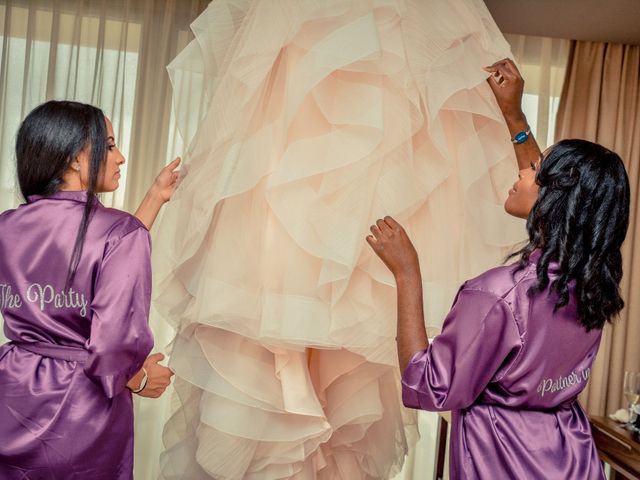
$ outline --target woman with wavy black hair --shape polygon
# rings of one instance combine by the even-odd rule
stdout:
[[[404,402],[407,407],[433,411],[453,410],[450,455],[451,479],[604,479],[587,418],[577,399],[587,382],[605,323],[615,318],[624,305],[618,288],[622,275],[621,248],[629,222],[629,182],[620,156],[599,145],[583,140],[562,140],[541,155],[520,108],[524,82],[512,61],[504,60],[486,68],[492,75],[489,82],[510,130],[520,168],[519,177],[504,203],[507,213],[527,219],[528,243],[514,255],[520,259],[511,265],[494,268],[463,284],[440,334],[429,345],[424,326],[421,275],[417,255],[403,228],[390,216],[376,222],[367,241],[396,277],[398,304],[397,341]]]
[[[112,125],[99,108],[70,101],[49,101],[35,108],[23,121],[17,134],[16,151],[18,181],[26,203],[0,214],[0,311],[4,319],[4,332],[10,342],[0,347],[0,477],[4,479],[131,479],[133,475],[133,421],[132,392],[147,397],[158,397],[170,383],[171,371],[158,363],[164,357],[159,353],[147,357],[154,343],[148,323],[151,287],[149,227],[175,187],[178,158],[162,170],[135,215],[102,206],[95,194],[117,190],[124,158],[116,146]]]

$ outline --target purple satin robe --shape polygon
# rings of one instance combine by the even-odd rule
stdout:
[[[514,265],[495,268],[463,284],[441,331],[426,350],[415,354],[403,374],[402,383],[404,404],[409,407],[431,411],[452,411],[452,428],[450,448],[450,479],[519,479],[574,480],[605,479],[592,436],[588,419],[575,397],[585,388],[600,341],[601,330],[586,331],[578,322],[575,296],[571,293],[569,305],[554,312],[555,296],[543,292],[533,297],[527,295],[528,288],[536,282],[536,265],[541,253],[537,251],[532,254],[528,267],[512,275]],[[552,263],[549,270],[551,280],[557,272],[557,266]]]
[[[142,223],[127,213],[97,205],[88,229],[81,259],[73,283],[65,290],[65,281],[77,231],[87,197],[85,192],[59,192],[50,197],[30,197],[27,203],[0,215],[0,310],[4,319],[4,332],[10,342],[0,348],[0,478],[4,480],[19,479],[112,480],[133,478],[133,411],[131,392],[124,386],[141,367],[154,344],[148,321],[151,292],[150,237]]]

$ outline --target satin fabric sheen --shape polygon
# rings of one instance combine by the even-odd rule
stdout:
[[[536,264],[541,254],[537,250],[526,268],[514,274],[514,265],[495,268],[463,284],[441,332],[425,351],[415,354],[403,374],[403,402],[408,407],[432,411],[453,411],[450,453],[450,479],[513,479],[584,480],[605,478],[592,437],[587,416],[577,401],[577,396],[584,388],[600,342],[601,330],[587,331],[578,323],[575,296],[572,290],[569,305],[554,312],[555,297],[546,291],[533,297],[526,295],[530,286],[536,283]],[[550,276],[553,281],[556,266],[551,263]]]
[[[85,192],[59,192],[49,197],[30,196],[27,203],[0,215],[0,302],[6,337],[11,341],[0,347],[0,479],[124,480],[133,478],[133,413],[131,393],[124,385],[141,367],[153,344],[152,335],[147,323],[151,295],[150,234],[139,221],[127,213],[97,205],[88,229],[80,263],[73,283],[65,291],[65,282],[71,254],[87,197]]]

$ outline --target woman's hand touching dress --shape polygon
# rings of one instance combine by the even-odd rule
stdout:
[[[157,176],[134,215],[150,230],[157,216],[162,205],[171,199],[177,185],[177,181],[179,177],[179,172],[177,169],[182,159],[178,157],[163,168]]]

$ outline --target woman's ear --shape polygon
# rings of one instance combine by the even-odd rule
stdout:
[[[84,148],[71,160],[70,164],[72,169],[79,172],[83,171],[87,172],[89,164],[89,148]]]

